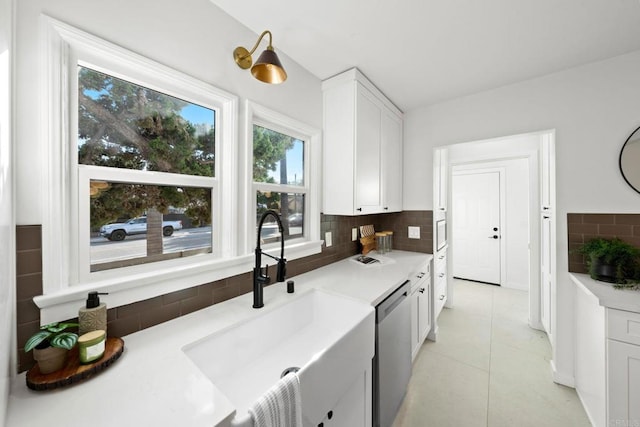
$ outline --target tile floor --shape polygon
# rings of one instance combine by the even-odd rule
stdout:
[[[454,308],[442,310],[439,320],[439,334],[437,342],[426,341],[415,360],[408,390],[393,427],[442,427],[451,426],[520,427],[591,426],[574,389],[555,384],[552,380],[549,362],[552,353],[546,334],[530,328],[527,323],[528,313],[528,292],[454,279]]]

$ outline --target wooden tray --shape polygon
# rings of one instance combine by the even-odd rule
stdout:
[[[78,348],[77,346],[70,350],[67,359],[65,367],[55,372],[48,374],[41,374],[37,363],[26,373],[26,381],[27,385],[30,389],[39,391],[44,390],[50,390],[80,382],[102,371],[108,367],[121,356],[124,350],[124,341],[120,338],[112,337],[106,339],[104,356],[95,362],[86,365],[80,364]]]

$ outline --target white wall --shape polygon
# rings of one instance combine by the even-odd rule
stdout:
[[[207,0],[138,0],[134,1],[120,0],[101,1],[93,0],[30,0],[16,2],[16,29],[17,51],[16,57],[17,93],[16,149],[17,153],[17,224],[42,224],[42,192],[47,190],[42,182],[39,154],[43,143],[35,114],[38,110],[38,70],[40,65],[38,31],[40,14],[43,13],[237,95],[242,99],[249,99],[317,128],[322,126],[321,81],[280,52],[279,56],[288,73],[288,79],[283,85],[268,85],[254,79],[247,70],[242,70],[233,62],[232,53],[237,45],[252,47],[258,36],[236,21]]]
[[[11,29],[12,25],[12,5],[11,0],[0,0],[0,237],[0,303],[0,426],[5,425],[10,380],[14,371],[12,361],[14,353],[15,309],[15,228],[13,210],[12,147],[10,130],[11,110],[11,93],[10,89],[12,41]]]
[[[514,289],[529,291],[529,175],[529,161],[525,158],[487,162],[478,162],[462,164],[453,167],[453,171],[463,171],[482,170],[492,168],[504,168],[503,184],[505,188],[505,216],[504,220],[505,226],[501,233],[504,244],[505,275],[501,279],[501,286]],[[462,162],[458,155],[463,154],[464,162],[468,161],[467,156],[452,147],[449,151],[449,159],[452,165]],[[452,199],[455,199],[455,194],[452,194]],[[456,261],[453,257],[453,266]]]
[[[569,384],[573,378],[573,298],[572,285],[568,277],[566,213],[571,212],[603,212],[640,213],[640,196],[627,186],[618,170],[618,154],[626,138],[640,123],[640,104],[637,99],[640,88],[640,50],[633,53],[451,101],[410,111],[405,114],[405,144],[404,209],[432,209],[432,182],[431,169],[423,166],[431,163],[433,147],[550,129],[556,129],[557,269],[558,273],[554,307],[552,311],[553,337],[553,356],[557,378]]]

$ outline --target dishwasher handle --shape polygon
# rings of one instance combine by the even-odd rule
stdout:
[[[386,317],[399,305],[408,297],[411,283],[409,280],[407,280],[388,297],[376,307],[376,323],[380,323]]]

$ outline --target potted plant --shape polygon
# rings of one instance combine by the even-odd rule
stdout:
[[[592,279],[617,283],[626,283],[627,279],[637,279],[638,272],[640,271],[638,262],[640,254],[640,250],[632,245],[617,238],[608,239],[602,238],[594,238],[585,243],[577,252],[584,255],[586,263],[589,269],[589,273]]]
[[[74,347],[78,339],[78,335],[72,332],[68,332],[67,329],[79,327],[77,323],[56,323],[58,322],[41,326],[39,331],[28,339],[24,347],[25,352],[33,350],[33,357],[37,361],[41,374],[47,374],[56,371],[62,368],[65,364],[68,351]]]

